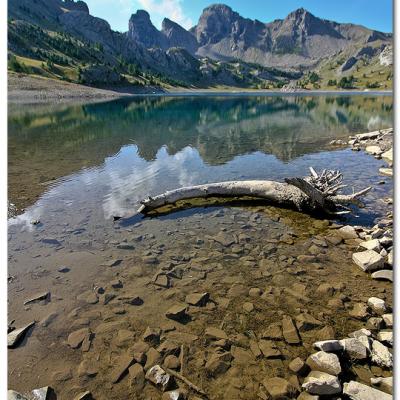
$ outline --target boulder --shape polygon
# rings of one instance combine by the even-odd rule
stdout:
[[[350,316],[357,319],[363,319],[367,317],[368,315],[368,307],[366,304],[362,303],[356,303],[353,307],[353,308],[349,313]]]
[[[393,367],[393,357],[388,348],[378,341],[376,340],[375,339],[372,343],[371,357],[371,361],[376,364],[382,367],[391,368]]]
[[[372,250],[367,250],[362,252],[353,253],[352,258],[355,264],[359,266],[362,270],[366,272],[373,271],[378,269],[382,269],[384,265],[384,260],[382,256],[378,253]]]
[[[379,240],[377,239],[373,239],[371,240],[370,240],[363,242],[360,243],[360,246],[368,250],[372,250],[378,252],[378,254],[381,250],[381,245]]]
[[[7,400],[28,400],[28,398],[17,392],[13,390],[8,390],[7,393]]]
[[[344,350],[350,358],[358,359],[359,360],[366,359],[367,357],[367,348],[359,339],[353,338],[348,338],[346,339],[340,340],[340,344],[342,345]]]
[[[152,383],[163,392],[164,392],[171,386],[173,382],[173,378],[163,369],[159,365],[155,365],[146,372],[145,379],[151,382]]]
[[[348,225],[342,227],[337,230],[337,234],[343,239],[354,239],[358,238],[358,235],[354,227]]]
[[[387,151],[383,153],[382,153],[381,157],[385,159],[389,161],[389,162],[393,162],[393,148],[392,148]]]
[[[385,301],[376,297],[372,297],[368,299],[368,304],[371,309],[377,314],[381,315],[385,313],[386,309]]]
[[[288,398],[292,398],[297,391],[291,383],[285,379],[278,377],[274,377],[272,378],[267,378],[262,381],[263,385],[268,392],[272,400],[277,399]]]
[[[343,347],[339,340],[324,340],[326,341],[321,341],[315,342],[313,346],[318,349],[322,351],[328,352],[332,352],[339,351],[343,350]]]
[[[373,279],[380,280],[386,280],[392,282],[393,282],[393,270],[380,270],[372,273],[371,276]]]
[[[381,342],[383,342],[388,344],[391,346],[393,346],[393,331],[380,331],[377,336],[377,339]]]
[[[54,389],[49,386],[45,386],[47,387],[44,387],[32,390],[32,392],[33,400],[57,400],[57,397],[55,392]],[[87,400],[92,400],[92,397],[88,397]],[[76,399],[80,399],[79,397],[76,397]],[[81,398],[84,400],[85,400],[85,398]]]
[[[353,400],[391,400],[392,396],[379,390],[375,389],[371,387],[355,381],[351,381],[344,384],[343,393]]]
[[[392,327],[393,325],[393,314],[385,314],[383,315],[382,316],[382,317],[387,327]]]
[[[370,145],[372,146],[367,146],[365,149],[366,152],[373,155],[380,155],[382,154],[382,150],[379,146],[375,145]]]
[[[371,378],[371,385],[375,386],[376,387],[380,390],[386,393],[391,394],[393,393],[393,377],[389,377],[383,378],[384,377],[379,377],[377,378]]]
[[[306,390],[308,393],[318,395],[332,395],[340,393],[342,389],[339,379],[336,376],[328,374],[324,372],[316,371],[311,371],[309,375],[305,379],[301,387]]]
[[[332,375],[339,375],[341,371],[341,367],[339,359],[335,354],[329,353],[322,351],[313,354],[309,356],[306,362],[309,367],[313,370],[322,371],[320,372],[325,372]]]

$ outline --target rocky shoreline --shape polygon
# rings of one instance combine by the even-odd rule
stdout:
[[[81,400],[109,398],[113,390],[123,399],[123,393],[130,393],[132,398],[161,399],[273,399],[288,398],[301,400],[346,397],[357,400],[392,399],[393,341],[392,291],[393,269],[393,230],[392,199],[386,199],[387,214],[371,228],[338,224],[301,215],[302,221],[291,221],[293,215],[285,211],[249,210],[247,215],[217,211],[207,218],[215,221],[215,235],[202,235],[170,230],[168,236],[184,234],[187,241],[180,247],[156,246],[152,236],[143,232],[141,223],[135,227],[141,234],[132,233],[126,238],[114,238],[112,245],[120,252],[133,251],[141,255],[140,261],[145,267],[139,268],[139,259],[111,258],[104,261],[105,275],[99,274],[95,283],[77,296],[78,305],[69,311],[62,326],[68,325],[68,335],[58,334],[57,339],[65,354],[70,354],[78,368],[56,369],[49,382],[54,388],[44,387],[22,395],[10,390],[8,399],[68,399]],[[364,150],[376,157],[383,157],[391,168],[393,129],[354,136],[349,143],[355,150]],[[15,351],[24,339],[28,347],[36,330],[45,334],[60,317],[58,313],[51,313],[38,322],[9,326],[8,346]],[[24,297],[25,310],[53,302],[53,293],[44,291]],[[69,267],[58,266],[59,282],[71,272]],[[308,230],[290,228],[291,222]]]

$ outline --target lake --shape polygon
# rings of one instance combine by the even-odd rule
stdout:
[[[39,321],[20,347],[9,351],[9,386],[20,391],[48,385],[55,387],[63,400],[73,398],[79,388],[91,390],[98,399],[126,399],[127,393],[159,398],[156,390],[147,384],[142,394],[124,380],[117,384],[110,383],[109,374],[132,345],[140,339],[147,326],[159,329],[163,337],[186,347],[186,370],[193,381],[200,383],[214,399],[237,398],[239,390],[248,399],[256,397],[258,376],[288,376],[287,364],[293,357],[306,357],[314,340],[328,339],[333,330],[340,337],[362,326],[361,321],[349,320],[346,308],[377,291],[386,292],[389,302],[392,289],[390,283],[371,280],[350,261],[355,242],[332,245],[324,240],[335,232],[329,221],[257,203],[205,206],[153,218],[144,218],[136,213],[141,199],[183,186],[226,180],[250,179],[283,180],[287,177],[308,175],[310,165],[317,169],[340,169],[349,188],[359,190],[370,185],[374,188],[365,198],[366,207],[339,222],[371,226],[388,211],[381,199],[394,195],[392,178],[379,175],[378,170],[383,163],[362,151],[354,152],[345,145],[333,145],[330,141],[340,139],[347,142],[349,135],[393,126],[393,100],[390,95],[359,95],[165,96],[128,98],[97,104],[16,106],[10,105],[8,147],[9,236],[8,271],[9,318],[19,326],[34,320]],[[266,327],[286,315],[296,318],[306,310],[322,321],[317,331],[302,333],[303,346],[278,345],[284,360],[264,360],[255,365],[243,348]],[[204,327],[221,326],[235,339],[235,361],[229,372],[216,380],[203,372],[209,349],[203,339]],[[185,302],[185,295],[200,291],[208,292],[212,301],[200,310],[190,306],[188,322],[172,326],[165,313],[175,302]],[[94,335],[88,350],[72,349],[67,343],[70,332],[88,328]],[[315,292],[316,286],[327,282],[334,284],[346,304],[344,308],[326,307],[332,296]],[[298,257],[307,253],[314,243],[325,243],[310,263],[302,264]],[[51,291],[51,301],[23,305],[26,299],[44,291]],[[251,288],[263,293],[262,298],[250,298],[256,311],[250,310],[248,293]],[[144,304],[137,306],[128,300],[140,296]],[[158,280],[160,274],[168,277],[164,283]]]

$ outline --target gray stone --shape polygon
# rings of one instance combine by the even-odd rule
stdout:
[[[340,340],[340,344],[342,345],[344,350],[348,355],[348,356],[352,358],[361,360],[367,358],[367,347],[359,340],[355,338],[348,338],[346,339]]]
[[[392,396],[379,390],[375,389],[371,387],[355,381],[351,381],[344,384],[343,393],[347,395],[350,399],[355,400],[391,400]]]
[[[320,372],[325,372],[332,375],[339,375],[341,371],[341,367],[339,359],[335,354],[329,353],[322,351],[313,354],[309,356],[306,362],[309,367],[313,370],[322,371]]]
[[[328,352],[332,352],[339,351],[343,350],[343,347],[339,340],[323,340],[325,341],[321,341],[315,342],[313,346],[318,349],[322,351]]]
[[[393,314],[385,314],[383,315],[382,316],[382,317],[387,327],[392,327],[393,325]]]
[[[348,226],[344,226],[337,230],[337,233],[341,238],[346,239],[354,239],[358,238],[358,235],[354,227],[350,226],[346,225]]]
[[[378,270],[380,271],[373,272],[371,275],[372,278],[378,280],[387,280],[391,282],[393,282],[393,271],[391,270]]]
[[[384,260],[382,256],[378,253],[372,250],[367,250],[362,252],[353,253],[352,258],[355,264],[359,266],[362,270],[366,272],[373,271],[378,269],[382,269],[384,265]]]
[[[8,348],[12,348],[17,346],[27,332],[35,323],[36,322],[32,322],[28,324],[22,327],[23,328],[16,329],[7,334],[7,338]]]
[[[7,393],[7,400],[28,400],[27,397],[23,396],[23,395],[13,390],[8,390]]]
[[[376,364],[380,366],[388,368],[392,368],[393,366],[393,357],[388,348],[378,341],[374,340],[372,343],[371,357],[371,361]]]
[[[368,241],[362,242],[361,241],[360,246],[368,250],[372,250],[378,252],[382,251],[381,250],[381,248],[380,241],[377,239],[373,239]]]
[[[368,299],[368,304],[371,309],[376,313],[380,315],[384,314],[386,310],[386,308],[385,301],[376,297],[372,297]]]
[[[309,375],[305,379],[301,387],[306,390],[308,393],[318,395],[332,395],[340,393],[342,390],[342,388],[338,378],[333,375],[318,371],[311,371]]]
[[[159,365],[155,365],[146,372],[145,379],[149,380],[152,383],[162,391],[164,392],[165,391],[170,387],[173,382],[173,378],[163,369]]]
[[[391,346],[393,346],[393,331],[380,331],[377,336],[377,339],[381,342],[383,342],[388,344]]]
[[[56,400],[57,398],[54,389],[49,386],[45,386],[47,387],[44,387],[32,390],[32,400]]]
[[[389,377],[383,378],[384,377],[379,377],[377,378],[371,378],[371,385],[375,386],[376,387],[380,390],[386,393],[391,394],[393,393],[393,377]]]

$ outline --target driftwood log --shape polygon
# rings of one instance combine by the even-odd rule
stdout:
[[[183,200],[212,197],[227,197],[232,198],[249,197],[257,199],[262,199],[273,205],[288,207],[305,212],[322,212],[330,214],[346,214],[351,212],[349,205],[363,206],[360,198],[369,191],[371,187],[349,194],[339,194],[347,185],[342,184],[343,177],[340,171],[324,170],[319,174],[310,166],[310,176],[303,178],[287,178],[284,183],[263,180],[231,181],[185,187],[163,193],[154,197],[149,197],[141,202],[138,212],[145,214],[164,206],[171,205]]]

